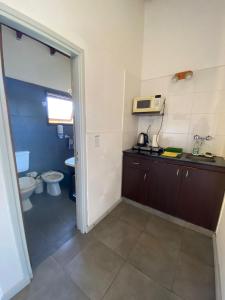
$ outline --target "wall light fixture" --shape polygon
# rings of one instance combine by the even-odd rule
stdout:
[[[192,78],[193,76],[193,71],[189,70],[187,71],[179,72],[175,74],[172,78],[173,81],[176,82],[179,80],[188,79],[188,80]]]

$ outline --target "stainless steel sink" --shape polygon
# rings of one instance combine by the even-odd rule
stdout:
[[[185,154],[185,158],[190,160],[198,162],[198,161],[201,162],[213,162],[211,163],[215,162],[215,158],[214,157],[210,157],[200,156],[202,155],[197,156],[190,154]]]

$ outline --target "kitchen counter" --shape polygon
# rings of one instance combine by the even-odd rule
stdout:
[[[201,161],[193,161],[196,157],[187,158],[188,153],[185,153],[178,158],[171,158],[158,155],[160,154],[130,149],[123,152],[122,196],[141,204],[152,208],[185,221],[210,230],[215,231],[219,217],[225,190],[225,160],[221,157],[215,157],[215,162]]]
[[[206,167],[207,166],[211,167],[224,168],[224,173],[225,171],[225,161],[223,157],[216,156],[214,157],[215,161],[215,162],[200,161],[196,161],[192,159],[186,157],[186,155],[189,153],[184,153],[180,156],[175,158],[165,157],[157,153],[153,153],[146,151],[137,150],[131,149],[127,149],[129,150],[122,151],[127,154],[136,155],[144,157],[155,158],[165,160],[169,160],[175,162],[173,163],[177,162],[178,164],[183,163],[187,164],[186,163],[200,166],[201,165]]]

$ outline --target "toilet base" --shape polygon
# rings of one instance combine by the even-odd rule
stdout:
[[[22,202],[22,208],[24,212],[29,211],[33,206],[29,198],[25,199],[23,199]]]
[[[55,182],[57,183],[47,183],[47,193],[52,196],[59,196],[61,194],[61,190],[59,184],[60,183]]]

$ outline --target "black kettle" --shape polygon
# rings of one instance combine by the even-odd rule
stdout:
[[[146,146],[148,143],[148,136],[147,134],[142,132],[143,133],[139,133],[137,143],[138,146]]]

